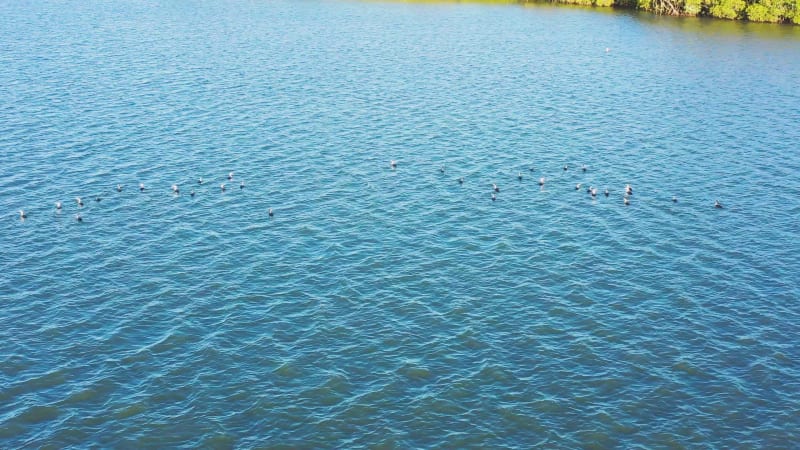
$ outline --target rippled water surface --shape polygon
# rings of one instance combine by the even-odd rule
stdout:
[[[566,8],[327,1],[9,1],[0,8],[0,447],[305,447],[792,448],[800,441],[800,175],[800,32],[799,28],[672,19]],[[626,183],[635,190],[627,207],[622,201]]]

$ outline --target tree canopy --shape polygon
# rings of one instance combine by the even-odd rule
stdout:
[[[707,16],[726,19],[748,20],[758,22],[789,23],[800,24],[800,0],[549,0],[558,3],[563,3],[596,6],[608,6],[631,7],[659,14],[693,16]]]

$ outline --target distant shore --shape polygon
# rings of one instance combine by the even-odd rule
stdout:
[[[532,4],[537,3],[555,3],[579,5],[597,7],[611,7],[640,10],[663,15],[709,17],[731,20],[738,20],[756,22],[800,24],[800,0],[466,0],[482,3]],[[405,0],[413,2],[432,2],[437,0]]]
[[[702,16],[733,20],[743,20],[757,22],[786,23],[800,24],[800,0],[753,0],[749,1],[741,0],[551,0],[551,2],[603,7],[616,7],[637,9],[664,15],[681,16]],[[533,3],[528,0],[522,0],[518,3]]]

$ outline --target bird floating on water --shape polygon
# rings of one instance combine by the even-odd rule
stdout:
[[[233,179],[234,173],[232,170],[228,175],[228,177],[227,177],[229,181],[232,181]]]
[[[675,196],[672,197],[672,202],[675,203],[679,202],[678,201],[677,197]]]
[[[140,182],[139,187],[140,192],[144,192],[145,188],[143,183],[141,183]]]
[[[624,198],[624,203],[626,206],[629,205],[629,199],[626,195]]]
[[[445,167],[446,166],[442,165],[439,170],[441,172],[439,173],[444,173],[445,171]]]
[[[723,207],[723,205],[718,201],[720,200],[715,200],[715,204],[714,207],[717,208],[722,209]]]
[[[95,202],[99,202],[103,199],[102,198],[98,196],[98,198],[97,196],[95,200],[97,201]]]
[[[461,185],[463,185],[464,181],[464,179],[465,178],[461,177],[458,179],[458,183]]]
[[[609,190],[607,189],[605,189],[604,194],[607,198],[609,195]]]
[[[239,187],[241,188],[239,189],[243,189],[245,186],[245,184],[243,180],[240,183]]]
[[[563,168],[564,171],[567,171],[568,169],[568,165],[565,164]]]
[[[493,182],[493,188],[494,192],[495,192],[499,193],[500,191],[499,187],[495,184]]]
[[[397,167],[397,162],[395,160],[391,160],[390,162],[390,166],[393,170],[394,169]]]
[[[198,180],[198,184],[203,184],[203,179],[201,176]]]
[[[225,185],[223,182],[220,186],[221,191],[223,191],[223,193],[226,189]]]
[[[575,187],[576,192],[578,190],[580,190],[582,183],[577,183]]]
[[[596,197],[597,193],[597,189],[596,188],[592,188],[591,192],[591,196],[594,197]]]
[[[120,184],[118,184],[116,188],[117,190],[117,192],[121,192],[122,190],[122,185]]]
[[[523,179],[522,172],[519,172],[517,176],[518,180],[522,181],[521,180]]]
[[[269,217],[273,217],[274,215],[273,209],[269,207],[268,212]]]
[[[583,165],[582,166],[582,171],[585,172],[587,171],[587,168],[585,164]]]
[[[172,191],[176,194],[180,193],[179,192],[179,188],[176,183],[171,186]]]
[[[76,197],[76,204],[77,202],[78,206],[81,206],[81,208],[84,204],[81,198],[80,197]]]
[[[627,195],[633,195],[633,193],[632,188],[630,184],[627,184],[625,188],[625,191]]]
[[[77,214],[75,217],[76,221],[81,222],[82,222],[83,219],[82,218],[81,214]]]
[[[195,196],[195,192],[193,189],[190,193],[190,196],[193,197]]]
[[[55,204],[55,206],[57,210],[61,210],[62,208],[62,202],[58,201]]]
[[[541,177],[539,180],[539,184],[540,186],[544,186],[545,182],[545,177]]]
[[[19,213],[21,221],[27,218],[27,215],[25,211],[24,210],[20,210]]]
[[[491,199],[492,201],[496,201],[496,194],[494,193],[491,194]]]

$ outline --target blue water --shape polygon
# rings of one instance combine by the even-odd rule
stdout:
[[[0,448],[140,447],[523,448],[796,448],[800,439],[800,88],[800,28],[681,19],[570,8],[329,1],[10,1],[0,6]],[[622,202],[626,183],[635,189],[627,207]],[[598,199],[584,192],[588,184],[599,188]],[[492,182],[501,189],[492,202]]]

